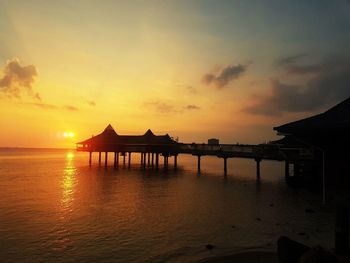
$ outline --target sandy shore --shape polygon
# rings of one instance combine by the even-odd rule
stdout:
[[[232,262],[249,263],[278,263],[278,258],[276,253],[270,252],[261,252],[256,251],[252,252],[243,252],[226,256],[210,258],[198,261],[198,263],[228,263]]]

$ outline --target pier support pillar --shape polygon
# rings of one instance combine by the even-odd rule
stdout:
[[[150,152],[148,152],[147,155],[147,166],[150,167]]]
[[[227,157],[222,158],[224,159],[224,175],[227,176]]]
[[[152,151],[151,162],[151,166],[154,167],[154,154]]]
[[[289,171],[289,161],[287,160],[285,160],[285,179],[287,180],[289,177],[290,176]]]
[[[176,171],[177,167],[177,154],[175,154],[174,157],[174,168]]]
[[[121,153],[123,154],[123,164],[125,167],[126,161],[126,153],[125,152]]]
[[[166,155],[164,155],[164,169],[168,169],[168,156]]]
[[[156,169],[160,168],[159,167],[159,155],[160,154],[156,153]]]
[[[118,168],[119,158],[119,152],[115,152],[114,155],[114,168]]]
[[[108,157],[108,152],[105,152],[105,167],[107,167]]]
[[[143,154],[141,151],[140,156],[140,162],[142,168],[143,165]]]
[[[130,168],[131,164],[131,152],[129,152],[128,155],[128,168]]]
[[[256,164],[256,171],[257,181],[261,180],[260,179],[260,165],[261,159],[259,158],[255,158]]]
[[[143,153],[143,167],[145,170],[146,166],[146,153]]]
[[[198,174],[200,174],[201,166],[201,155],[197,155],[198,160],[197,165],[197,170]]]
[[[89,166],[91,166],[92,160],[92,153],[90,150],[89,155]]]
[[[101,165],[101,152],[99,152],[99,156],[98,161],[100,167]]]

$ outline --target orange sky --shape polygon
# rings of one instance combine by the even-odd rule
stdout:
[[[110,122],[119,134],[143,134],[149,127],[157,134],[168,133],[184,142],[204,142],[210,137],[215,137],[226,143],[258,143],[277,138],[271,127],[321,111],[348,94],[341,88],[329,101],[318,98],[319,104],[311,105],[308,101],[297,103],[301,94],[312,97],[323,86],[312,84],[327,72],[316,66],[311,74],[305,70],[320,63],[328,65],[327,55],[348,44],[350,40],[339,37],[345,34],[339,23],[347,24],[349,8],[347,3],[331,6],[338,15],[329,26],[328,6],[319,5],[315,11],[314,6],[308,4],[299,6],[293,3],[270,3],[272,9],[281,12],[272,16],[270,8],[256,1],[249,3],[225,1],[148,1],[106,1],[102,4],[96,1],[32,1],[8,0],[0,3],[0,34],[4,42],[0,49],[0,146],[45,147],[74,147],[74,143],[101,132]],[[317,34],[313,31],[320,25],[309,20],[310,9],[327,24]],[[64,138],[63,132],[75,132],[75,138]],[[290,70],[301,62],[302,73]],[[332,46],[326,41],[332,36]],[[349,70],[344,62],[342,69]],[[300,28],[300,23],[305,23],[306,27]]]

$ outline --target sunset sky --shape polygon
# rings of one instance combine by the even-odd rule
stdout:
[[[320,112],[350,96],[350,1],[342,0],[281,0],[270,1],[172,0],[145,1],[71,0],[50,1],[44,0],[0,0],[0,146],[47,147],[74,147],[74,143],[99,133],[110,123],[119,134],[142,134],[149,128],[157,134],[168,133],[184,142],[204,142],[212,136],[224,143],[258,143],[278,138],[272,128],[281,124]],[[64,132],[75,132],[75,137],[64,136]]]

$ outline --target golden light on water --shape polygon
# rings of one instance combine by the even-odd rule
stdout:
[[[64,171],[64,173],[61,184],[62,190],[62,206],[66,209],[70,208],[72,203],[74,199],[74,193],[76,182],[76,169],[74,165],[74,153],[70,152],[66,154],[66,165]]]

